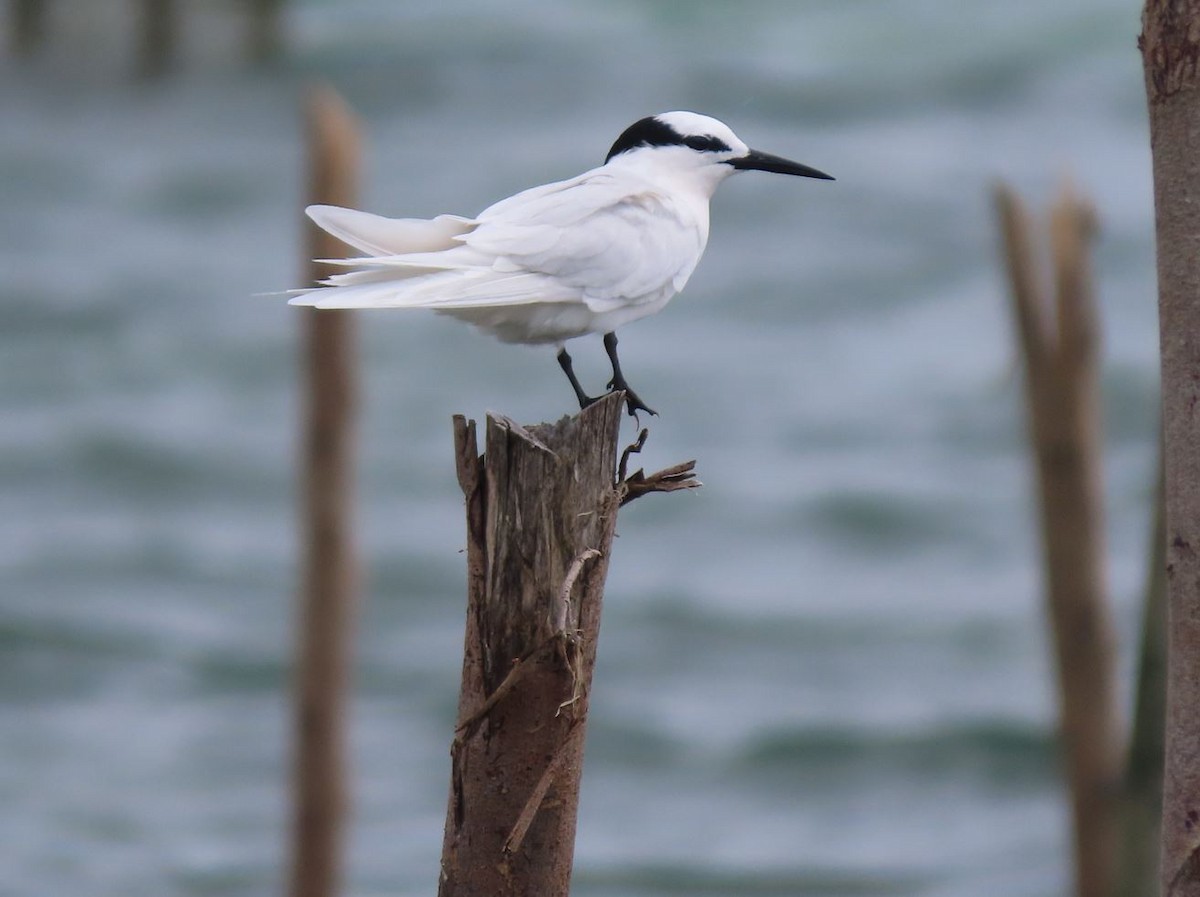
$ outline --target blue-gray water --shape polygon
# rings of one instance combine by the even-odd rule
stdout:
[[[1102,223],[1096,261],[1105,335],[1106,451],[1112,588],[1121,630],[1126,695],[1145,552],[1157,395],[1149,159],[1133,0],[945,4],[928,0],[787,3],[302,1],[289,6],[286,58],[259,73],[237,65],[231,14],[198,16],[181,75],[154,86],[130,80],[123,3],[60,4],[56,43],[31,67],[0,61],[0,571],[0,895],[128,897],[278,894],[286,826],[287,704],[296,564],[297,313],[257,293],[298,285],[302,165],[296,104],[310,78],[331,80],[364,116],[368,142],[363,205],[393,215],[471,214],[512,191],[590,168],[626,124],[647,113],[685,107],[722,117],[750,143],[833,172],[836,184],[746,175],[725,183],[714,202],[711,247],[688,288],[663,314],[621,332],[625,372],[660,414],[641,462],[652,469],[695,456],[705,488],[697,495],[647,497],[623,512],[593,698],[574,891],[582,897],[653,895],[1058,895],[1068,882],[1065,816],[1053,745],[1054,697],[1038,589],[1037,552],[1014,347],[987,191],[1003,176],[1041,205],[1066,173],[1095,201]],[[464,581],[461,497],[452,471],[450,415],[495,409],[531,423],[569,412],[572,396],[549,351],[500,346],[446,318],[387,312],[364,318],[360,528],[366,573],[352,727],[355,802],[347,865],[350,895],[432,895],[435,885],[461,649]],[[573,349],[587,383],[604,382],[599,341]]]

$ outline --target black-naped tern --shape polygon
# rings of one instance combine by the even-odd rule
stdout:
[[[445,214],[432,219],[392,219],[345,208],[316,205],[305,210],[315,223],[366,256],[328,261],[360,270],[330,276],[317,288],[293,297],[290,303],[321,308],[427,308],[468,322],[509,343],[552,344],[582,408],[594,401],[580,386],[564,344],[568,339],[601,333],[613,372],[609,390],[625,390],[628,412],[652,411],[627,384],[618,361],[616,328],[659,311],[684,287],[704,252],[709,231],[709,201],[719,183],[738,170],[754,170],[832,180],[829,175],[800,163],[751,149],[722,122],[693,112],[676,111],[643,118],[626,129],[614,143],[603,164],[576,177],[522,191],[487,208],[473,219]]]

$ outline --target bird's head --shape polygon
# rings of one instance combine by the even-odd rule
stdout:
[[[674,111],[643,118],[627,128],[618,138],[608,153],[605,162],[644,168],[649,172],[692,174],[708,186],[710,194],[721,180],[737,171],[754,170],[829,180],[834,178],[816,169],[772,154],[751,149],[725,124],[714,118],[687,111]]]

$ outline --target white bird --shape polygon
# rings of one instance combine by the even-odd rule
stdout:
[[[570,179],[525,190],[491,206],[472,219],[446,214],[430,219],[393,219],[344,208],[316,204],[305,211],[317,225],[366,256],[327,261],[360,270],[329,276],[320,288],[302,291],[289,302],[319,308],[426,308],[469,322],[508,343],[552,344],[582,408],[593,402],[576,377],[564,342],[590,333],[602,334],[613,373],[608,389],[625,391],[628,413],[653,412],[626,383],[618,360],[616,328],[661,310],[687,283],[705,248],[709,231],[709,201],[719,183],[736,171],[755,170],[831,180],[830,175],[786,159],[751,149],[722,122],[693,112],[676,111],[643,118],[626,129],[613,144],[603,165]]]

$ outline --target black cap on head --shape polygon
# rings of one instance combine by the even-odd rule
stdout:
[[[679,145],[686,146],[696,151],[728,152],[732,148],[722,140],[712,135],[696,135],[684,136],[656,116],[651,116],[639,120],[622,132],[607,154],[605,162],[622,153],[639,147]]]

